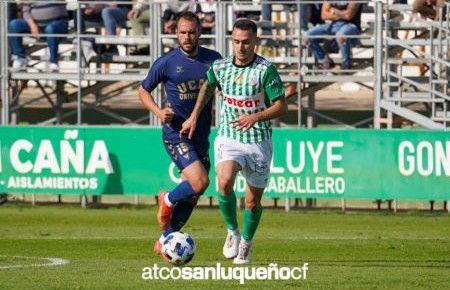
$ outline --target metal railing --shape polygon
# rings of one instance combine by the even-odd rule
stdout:
[[[270,35],[261,35],[261,39],[272,40],[277,46],[271,47],[279,50],[274,54],[265,57],[277,65],[283,81],[297,83],[297,97],[294,102],[297,112],[297,126],[302,126],[302,113],[315,114],[331,121],[338,121],[330,117],[325,116],[311,108],[302,106],[302,98],[307,97],[314,101],[314,93],[333,83],[346,81],[370,83],[373,91],[374,106],[372,118],[357,123],[361,124],[373,121],[373,128],[381,128],[385,119],[390,127],[394,113],[412,119],[423,126],[433,128],[435,123],[440,128],[448,128],[448,103],[442,100],[448,100],[448,78],[449,58],[444,53],[449,50],[448,2],[447,4],[447,16],[437,22],[427,21],[428,38],[416,38],[409,40],[401,40],[393,37],[392,30],[401,25],[406,29],[413,29],[390,15],[396,10],[411,10],[408,6],[386,4],[379,1],[357,1],[372,6],[374,15],[373,20],[365,24],[365,31],[360,35],[350,37],[361,39],[364,45],[363,49],[371,54],[367,57],[354,57],[358,63],[356,69],[347,71],[343,75],[341,70],[319,71],[314,68],[314,59],[302,43],[303,33],[300,29],[298,21],[304,4],[313,4],[324,1],[300,1],[262,1],[256,3],[245,1],[218,1],[216,13],[216,34],[203,37],[210,39],[214,48],[223,55],[231,54],[231,40],[229,31],[234,20],[234,11],[244,9],[259,10],[261,4],[271,3],[281,13],[288,15],[284,21],[270,21],[271,29],[282,33]],[[20,103],[11,106],[10,100],[17,99],[21,91],[17,84],[13,95],[11,87],[21,80],[54,80],[58,82],[66,82],[70,80],[76,88],[76,108],[62,113],[57,117],[46,120],[42,124],[58,123],[66,117],[76,114],[77,124],[83,123],[83,110],[89,108],[110,116],[120,122],[132,124],[141,123],[144,119],[151,125],[159,125],[159,119],[154,116],[143,116],[134,120],[120,116],[103,108],[99,102],[88,102],[83,99],[85,95],[93,90],[92,83],[127,81],[131,83],[141,81],[147,72],[150,65],[163,53],[168,39],[174,39],[174,36],[161,33],[161,14],[164,3],[157,1],[149,1],[151,19],[148,29],[148,36],[108,36],[83,34],[80,25],[80,5],[96,3],[89,1],[69,2],[78,11],[76,25],[68,35],[50,35],[66,39],[69,44],[72,40],[76,58],[72,59],[72,68],[57,73],[43,71],[32,68],[13,73],[9,68],[8,37],[13,35],[7,32],[7,7],[15,0],[5,0],[0,3],[0,34],[1,94],[3,98],[2,125],[14,123],[8,118],[13,111],[23,107]],[[393,90],[391,83],[406,84],[422,89],[423,85],[406,76],[394,69],[395,59],[388,55],[392,50],[417,52],[416,44],[423,43],[430,47],[430,52],[422,53],[429,67],[443,73],[428,73],[429,82],[424,91],[430,94],[430,115],[422,115],[418,120],[412,109],[410,114],[404,112],[406,102],[394,100],[392,96],[402,94],[403,90]],[[113,56],[106,61],[133,64],[131,68],[127,65],[119,70],[101,71],[101,58],[94,69],[84,69],[82,62],[82,39],[92,39],[99,44],[111,43],[129,45],[141,43],[149,44],[150,52],[148,56]],[[161,105],[164,101],[164,92],[160,86],[154,94]],[[435,106],[436,100],[443,104],[439,109]],[[355,127],[355,124],[343,124],[344,127]],[[357,73],[366,68],[365,76]],[[335,36],[320,36],[320,38],[335,38]],[[34,3],[46,1],[35,0],[26,2]],[[42,57],[37,57],[37,63],[42,62]],[[423,25],[414,30],[424,30]],[[45,92],[40,98],[48,98]],[[423,122],[423,117],[429,121]]]
[[[393,114],[398,115],[424,127],[432,129],[444,129],[449,127],[450,119],[448,104],[450,100],[449,91],[450,49],[449,2],[441,8],[440,18],[435,21],[429,21],[418,19],[412,23],[404,23],[400,25],[396,22],[391,24],[389,15],[393,11],[400,11],[406,6],[398,6],[391,10],[385,9],[386,20],[385,25],[386,34],[384,44],[386,54],[384,60],[386,86],[379,106],[387,112],[387,127],[391,129],[393,121]],[[426,67],[427,72],[420,75],[411,76],[405,73],[405,66],[413,64]],[[418,36],[413,39],[400,39],[398,31],[414,31]],[[398,56],[399,48],[410,53],[412,57]],[[421,105],[424,109],[410,109],[411,106]]]

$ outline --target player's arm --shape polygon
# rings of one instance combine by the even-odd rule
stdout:
[[[207,80],[206,80],[200,89],[194,108],[190,116],[182,125],[180,132],[180,139],[182,134],[188,134],[188,138],[191,139],[195,131],[196,127],[197,120],[201,112],[205,106],[213,97],[216,86],[212,84]]]
[[[169,124],[171,121],[173,117],[174,113],[172,109],[168,108],[161,109],[154,100],[153,96],[146,90],[141,86],[139,88],[139,97],[141,101],[145,107],[159,118],[163,124]]]
[[[247,115],[243,114],[239,114],[239,119],[230,122],[236,127],[237,130],[243,130],[244,133],[251,128],[255,123],[263,121],[270,120],[277,118],[285,114],[288,109],[286,100],[284,95],[274,101],[272,105],[268,108],[263,111],[256,113]]]

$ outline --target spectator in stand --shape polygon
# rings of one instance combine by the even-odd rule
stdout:
[[[358,43],[358,39],[347,38],[346,36],[353,35],[360,35],[360,29],[362,5],[352,0],[346,1],[341,0],[333,3],[325,1],[321,9],[321,19],[328,22],[310,29],[306,33],[306,35],[303,39],[304,44],[309,46],[317,60],[320,68],[326,70],[334,66],[332,59],[328,57],[327,53],[320,45],[321,39],[313,38],[309,38],[310,36],[331,35],[336,35],[336,40],[342,56],[342,60],[341,69],[349,69],[351,65],[351,48],[352,44]],[[345,4],[341,4],[337,2],[347,3]]]
[[[116,30],[118,25],[124,26],[127,20],[129,9],[130,11],[131,5],[129,4],[119,4],[115,3],[113,4],[107,4],[107,6],[101,10],[102,18],[106,29],[107,35],[116,35]],[[118,54],[116,45],[111,45],[107,51],[104,51],[114,54]],[[130,0],[118,0],[118,2],[127,2]]]
[[[9,22],[9,33],[31,33],[36,39],[40,38],[41,34],[67,34],[68,30],[68,15],[65,4],[37,3],[26,3],[21,6],[23,14],[23,19],[14,19]],[[23,45],[21,36],[10,36],[9,39],[13,55],[13,62],[12,64],[13,70],[20,70],[26,67],[28,63]],[[47,37],[47,41],[50,52],[50,62],[49,69],[52,71],[58,71],[58,46],[60,37]]]
[[[13,19],[20,18],[22,18],[22,14],[19,10],[18,8],[18,4],[16,3],[8,3],[7,8],[7,17],[8,22]]]
[[[80,28],[82,33],[85,33],[87,23],[103,24],[106,29],[107,35],[116,35],[116,30],[118,25],[124,26],[128,18],[128,13],[131,7],[131,4],[116,4],[122,2],[129,2],[129,0],[117,0],[113,3],[104,1],[105,4],[98,3],[94,4],[87,4],[82,10],[81,17],[81,21]],[[102,52],[116,54],[118,53],[116,45],[110,45]],[[76,15],[74,18],[76,19]]]
[[[164,10],[162,18],[163,26],[163,33],[170,34],[174,34],[176,25],[176,18],[183,12],[189,11],[195,13],[197,6],[196,1],[192,0],[168,0],[168,7]]]
[[[149,26],[150,16],[150,12],[149,7],[148,0],[137,0],[137,3],[134,4],[132,9],[128,13],[128,18],[131,23],[133,34],[137,36],[145,35],[145,28]],[[141,43],[137,45],[136,49],[137,50],[130,54],[135,55],[149,55],[149,45]]]
[[[323,22],[320,16],[320,10],[321,4],[300,4],[300,30],[304,31],[308,30],[308,23],[313,23],[311,24],[316,25]],[[273,3],[267,4],[262,4],[261,20],[264,22],[271,22],[272,7]],[[267,25],[263,26],[263,30],[271,30],[266,26]]]
[[[202,28],[202,34],[215,34],[215,19],[216,5],[216,1],[214,0],[200,0],[198,4],[197,11],[196,13],[199,18],[201,22]]]
[[[444,6],[445,0],[415,0],[413,4],[413,12],[420,13],[424,18],[428,18],[432,19],[436,21],[439,20],[439,13],[440,7]]]

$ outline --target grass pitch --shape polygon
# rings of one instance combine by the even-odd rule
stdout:
[[[425,213],[413,212],[396,214],[379,212],[342,213],[337,211],[295,211],[287,213],[280,210],[265,209],[259,229],[255,237],[252,266],[268,266],[271,262],[280,266],[297,267],[309,262],[307,280],[269,281],[246,281],[244,285],[239,285],[239,281],[141,280],[142,269],[157,264],[161,267],[169,265],[152,253],[153,243],[160,234],[155,221],[156,210],[155,206],[96,209],[83,209],[69,205],[32,207],[28,205],[8,204],[0,207],[0,289],[178,289],[234,289],[238,286],[242,289],[368,289],[448,289],[450,269],[450,216],[445,213]],[[195,210],[184,230],[193,236],[197,247],[196,257],[188,266],[214,266],[218,261],[224,266],[234,266],[231,262],[223,259],[221,251],[225,235],[225,228],[218,209],[200,209]],[[68,260],[68,264],[52,266],[32,266],[50,263],[45,257],[50,257]]]

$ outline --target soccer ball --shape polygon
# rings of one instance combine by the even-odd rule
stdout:
[[[166,237],[164,242],[162,246],[162,254],[165,260],[171,264],[179,266],[186,264],[191,261],[194,256],[195,252],[195,246],[194,241],[190,235],[186,233],[180,232],[173,232]]]

